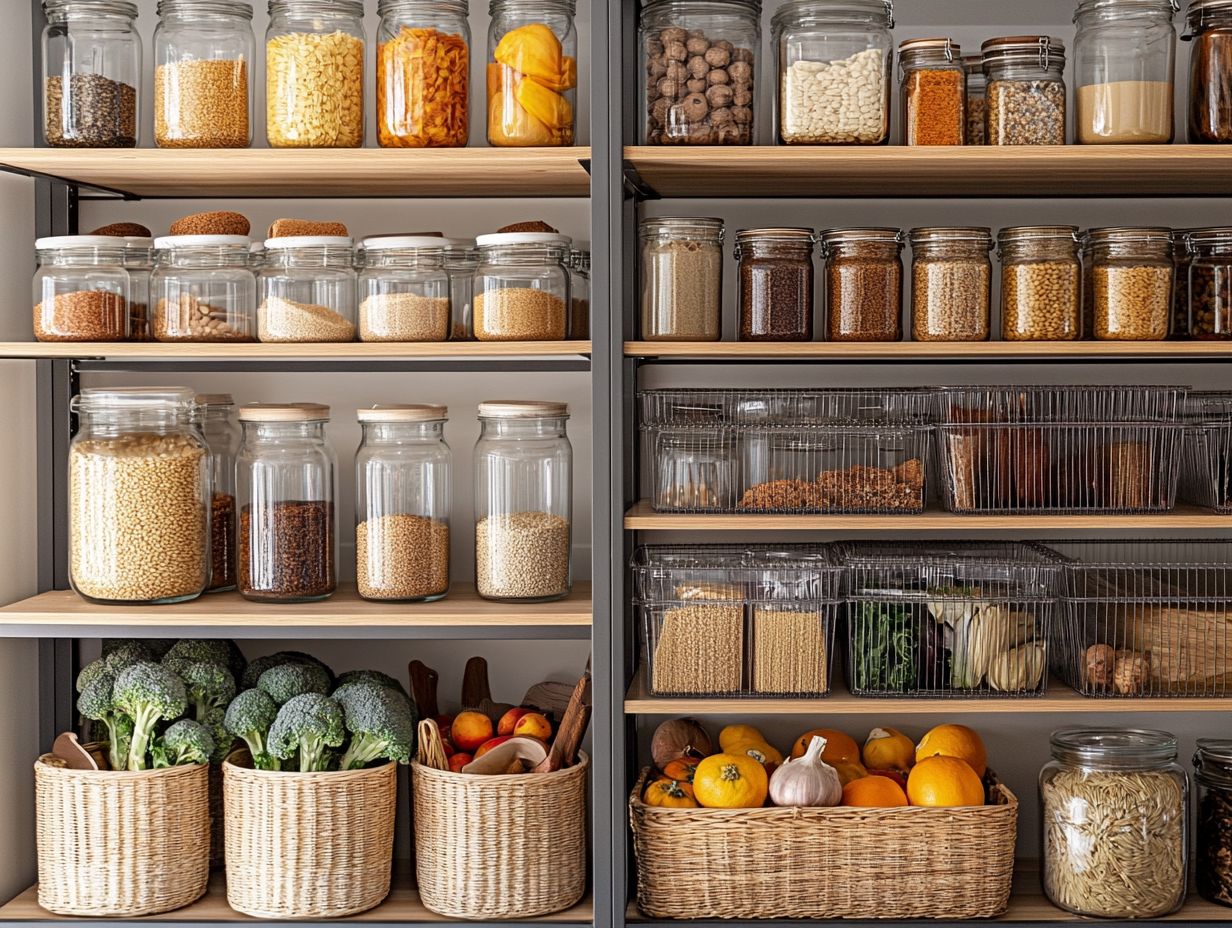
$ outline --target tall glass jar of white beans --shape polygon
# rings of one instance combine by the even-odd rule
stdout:
[[[1188,776],[1176,762],[1177,738],[1165,731],[1089,728],[1054,731],[1051,740],[1052,759],[1040,772],[1043,886],[1052,904],[1079,915],[1124,919],[1157,918],[1178,910],[1186,895]]]

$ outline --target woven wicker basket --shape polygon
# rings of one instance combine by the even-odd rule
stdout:
[[[794,918],[963,919],[998,916],[1007,908],[1013,872],[1018,803],[1013,794],[998,782],[990,786],[990,805],[964,808],[847,808],[672,809],[647,806],[640,798],[647,775],[644,771],[629,801],[637,864],[639,906],[645,915],[657,918]]]
[[[132,917],[163,913],[193,903],[206,892],[209,874],[209,846],[208,769],[205,764],[136,772],[72,770],[51,755],[43,755],[35,765],[36,815],[39,905],[55,914],[77,916]]]
[[[390,891],[396,800],[396,766],[393,762],[371,769],[310,773],[259,771],[228,761],[223,763],[227,892],[229,905],[236,911],[259,918],[333,918],[364,912],[382,902]]]
[[[536,917],[567,909],[582,899],[586,884],[586,789],[589,760],[583,753],[575,766],[549,774],[497,775],[466,775],[412,764],[413,817],[419,890],[423,904],[432,911],[449,917],[487,920]]]

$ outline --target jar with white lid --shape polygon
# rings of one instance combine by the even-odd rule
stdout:
[[[546,147],[573,146],[575,138],[578,72],[578,42],[574,21],[576,0],[490,0],[487,57],[487,139],[492,147]]]
[[[1110,227],[1088,230],[1087,237],[1091,266],[1091,321],[1093,338],[1099,340],[1157,341],[1168,336],[1174,273],[1172,231],[1167,228]]]
[[[479,596],[488,599],[519,602],[540,602],[564,598],[571,590],[572,450],[566,432],[569,410],[565,403],[530,401],[487,401],[478,406],[481,431],[474,453],[474,498],[476,525],[476,585]]]
[[[355,339],[357,276],[353,263],[353,241],[346,236],[290,236],[267,239],[265,257],[258,279],[260,304],[257,311],[258,337],[261,342],[349,342]]]
[[[366,599],[381,601],[432,601],[446,596],[450,581],[450,508],[452,489],[452,453],[443,436],[449,410],[440,405],[390,405],[360,409],[357,413],[363,436],[356,454],[356,572],[359,594]]]
[[[212,493],[208,451],[197,425],[193,390],[177,387],[155,388],[86,388],[73,400],[72,411],[78,415],[79,428],[70,445],[68,467],[69,525],[69,578],[73,589],[89,601],[103,603],[170,603],[194,599],[205,590],[210,570],[209,501]]]
[[[663,217],[643,219],[640,224],[641,260],[640,314],[642,339],[650,341],[718,341],[721,335],[722,283],[724,225],[722,219],[706,217]]]
[[[122,341],[128,337],[131,296],[131,278],[126,266],[126,247],[123,238],[91,235],[71,235],[37,239],[35,244],[38,267],[33,279],[33,327],[37,341]]]
[[[1065,46],[1059,39],[1047,36],[1011,36],[991,39],[984,42],[981,49],[986,80],[986,145],[1064,145],[1066,138],[1066,90],[1064,82]]]
[[[474,239],[444,238],[444,265],[448,276],[451,307],[451,340],[474,340],[473,311],[473,298],[475,282],[475,272],[478,266],[478,253]]]
[[[571,293],[570,302],[571,311],[568,329],[568,338],[575,340],[586,340],[590,338],[590,278],[591,254],[588,246],[572,249],[569,260],[570,289]]]
[[[123,238],[125,253],[124,265],[129,274],[130,282],[129,327],[129,341],[148,341],[152,338],[149,328],[149,312],[151,293],[151,279],[154,267],[154,239],[150,237],[137,236]]]
[[[162,342],[243,342],[255,340],[256,278],[250,266],[250,240],[247,236],[227,235],[179,235],[156,239],[157,262],[152,281],[153,310],[151,324],[153,339]]]
[[[474,335],[480,341],[543,341],[564,340],[566,336],[570,297],[569,276],[565,263],[570,252],[571,238],[556,233],[517,232],[485,234],[477,237],[479,260],[475,273],[473,309]]]
[[[449,276],[445,268],[443,238],[430,236],[378,236],[363,240],[363,265],[359,277],[359,341],[439,342],[449,339],[451,316]]]
[[[235,464],[240,442],[240,432],[234,400],[230,394],[198,394],[195,399],[199,425],[209,452],[212,491],[210,524],[211,544],[210,577],[206,592],[218,592],[236,589],[236,573]]]

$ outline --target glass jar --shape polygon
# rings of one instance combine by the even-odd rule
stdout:
[[[1073,226],[1032,226],[1005,228],[998,235],[999,255],[1001,262],[1001,313],[1002,339],[1008,341],[1050,341],[1075,340],[1081,337],[1081,273],[1078,228]]]
[[[1042,862],[1044,891],[1052,904],[1076,914],[1125,919],[1161,917],[1177,910],[1184,901],[1186,889],[1188,777],[1176,761],[1177,748],[1175,736],[1161,731],[1092,728],[1060,730],[1051,735],[1051,760],[1042,768],[1039,779],[1042,808]]]
[[[880,144],[888,142],[890,121],[890,87],[893,57],[893,0],[792,0],[779,8],[772,21],[772,44],[775,51],[779,86],[776,99],[776,138],[785,144]]]
[[[236,468],[237,504],[239,509],[238,546],[238,589],[245,598],[255,601],[280,602],[304,602],[326,599],[336,590],[335,455],[325,436],[330,407],[311,403],[282,404],[249,404],[238,410],[243,432]]]
[[[568,271],[564,265],[570,250],[571,238],[556,233],[516,232],[487,234],[477,237],[479,260],[474,279],[473,321],[475,338],[482,341],[542,341],[565,340],[570,295]]]
[[[378,143],[383,147],[466,147],[469,137],[469,50],[471,42],[467,0],[379,0],[378,11],[381,18],[377,40],[377,115]]]
[[[1176,0],[1080,0],[1073,19],[1076,25],[1073,76],[1075,88],[1075,141],[1081,144],[1121,144],[1170,143],[1173,138],[1173,91],[1176,33],[1171,19],[1179,7]]]
[[[718,341],[721,334],[723,220],[716,218],[667,217],[642,220],[638,229],[641,242],[641,337],[648,341]]]
[[[1092,276],[1092,333],[1097,340],[1163,340],[1168,334],[1174,268],[1171,230],[1164,228],[1105,228],[1089,230]]]
[[[199,423],[209,454],[212,495],[210,526],[211,544],[210,576],[206,592],[218,592],[236,589],[235,463],[240,443],[240,429],[236,416],[234,400],[230,394],[201,394],[195,398]]]
[[[569,264],[570,288],[570,304],[571,310],[568,337],[574,340],[586,340],[590,338],[590,252],[587,248],[574,248],[570,255]]]
[[[899,47],[899,66],[901,82],[904,144],[928,146],[963,145],[966,137],[965,73],[961,58],[961,47],[948,38],[928,38],[903,41]]]
[[[474,340],[473,309],[473,299],[475,280],[475,272],[478,266],[478,253],[473,239],[445,238],[444,243],[444,265],[449,279],[452,320],[451,339],[456,340]]]
[[[901,230],[892,228],[830,229],[822,233],[821,239],[826,271],[825,298],[828,340],[842,342],[874,342],[897,341],[901,339],[902,293],[903,268],[901,257],[903,238]]]
[[[639,32],[643,55],[639,91],[647,110],[640,137],[642,144],[746,145],[755,144],[756,62],[761,47],[761,0],[647,0],[642,7]]]
[[[966,145],[982,145],[986,143],[987,80],[983,68],[983,56],[979,55],[963,56],[962,61],[965,75],[966,105],[966,129],[964,141]]]
[[[255,59],[255,42],[251,23],[253,11],[249,0],[159,0],[157,9],[160,20],[155,32],[154,123],[156,145],[163,148],[246,148],[252,143],[253,63]]]
[[[1189,337],[1194,339],[1213,340],[1232,338],[1232,227],[1192,230],[1186,237],[1188,251],[1191,256],[1188,271],[1188,321],[1186,329]]]
[[[1192,255],[1189,245],[1189,236],[1199,229],[1173,229],[1174,250],[1173,261],[1174,267],[1172,301],[1172,317],[1170,337],[1184,340],[1189,334],[1190,290],[1190,270]]]
[[[135,147],[138,139],[140,90],[142,74],[142,43],[136,27],[137,4],[126,0],[44,0],[42,7],[47,21],[42,33],[43,89],[43,139],[49,147]]]
[[[129,317],[129,341],[151,341],[149,327],[149,312],[152,274],[154,266],[154,239],[149,237],[124,237],[124,265],[129,274],[130,288]]]
[[[33,279],[33,327],[37,341],[57,342],[78,341],[122,341],[128,337],[131,294],[131,278],[125,267],[126,251],[123,239],[115,237],[70,235],[38,239],[35,243],[38,267]]]
[[[1191,0],[1186,15],[1187,27],[1182,39],[1193,42],[1190,55],[1187,140],[1192,144],[1232,142],[1232,0]]]
[[[258,277],[260,304],[257,311],[258,337],[261,342],[349,342],[355,339],[357,276],[353,264],[353,243],[351,238],[343,236],[291,236],[267,239],[265,260]]]
[[[451,319],[449,276],[444,267],[443,239],[429,236],[381,236],[365,239],[363,243],[363,268],[359,276],[359,340],[366,341],[439,342],[449,339]]]
[[[986,341],[990,334],[991,231],[987,228],[971,227],[934,228],[913,228],[908,235],[912,250],[912,338],[917,341]]]
[[[270,0],[266,45],[266,132],[270,148],[361,148],[364,141],[364,66],[365,53],[364,8],[362,0]]]
[[[987,82],[986,143],[992,145],[1064,145],[1066,138],[1066,90],[1064,82],[1065,47],[1061,40],[1047,36],[1013,36],[986,40],[981,48]]]
[[[480,435],[474,450],[476,541],[476,589],[484,599],[520,602],[540,602],[564,598],[571,590],[572,450],[565,431],[569,408],[564,403],[526,401],[490,401],[479,404]]]
[[[246,236],[224,235],[179,235],[157,239],[158,263],[151,282],[155,305],[151,320],[153,339],[162,342],[247,342],[255,340],[256,278],[249,264],[251,240]]]
[[[1232,907],[1232,741],[1219,739],[1198,739],[1196,752],[1193,759],[1197,791],[1195,872],[1198,892],[1207,901]]]
[[[813,250],[815,239],[813,230],[799,228],[744,229],[737,233],[733,255],[739,264],[739,338],[744,341],[811,341],[813,332]]]
[[[69,578],[73,589],[86,600],[99,603],[170,603],[194,599],[204,591],[209,574],[210,550],[208,501],[212,492],[206,445],[194,422],[194,393],[186,388],[86,388],[73,400],[72,409],[78,416],[79,428],[70,445],[68,466],[69,524]]]
[[[356,454],[356,572],[359,594],[366,599],[381,601],[434,601],[447,595],[450,579],[450,518],[452,454],[444,439],[447,408],[434,405],[379,406],[357,410],[363,436]]]
[[[575,0],[491,0],[488,38],[487,93],[487,134],[489,144],[496,147],[572,146],[575,138],[578,39],[574,28]]]

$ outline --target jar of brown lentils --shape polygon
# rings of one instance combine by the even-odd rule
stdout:
[[[1187,249],[1190,255],[1188,274],[1188,334],[1190,338],[1208,340],[1232,338],[1232,227],[1192,230],[1187,236]]]
[[[1001,313],[1002,339],[1009,341],[1054,341],[1079,339],[1081,332],[1081,274],[1079,256],[1078,228],[1073,226],[1035,226],[1004,228],[997,237],[1001,262]]]
[[[903,270],[901,256],[903,239],[901,230],[892,228],[851,228],[827,230],[821,234],[822,252],[825,262],[825,298],[828,341],[869,342],[897,341],[901,338],[902,288]]]
[[[913,253],[912,276],[912,338],[917,341],[985,342],[990,336],[991,229],[979,227],[931,227],[914,229],[908,234]]]
[[[737,232],[734,253],[739,265],[739,336],[741,340],[790,341],[811,341],[813,334],[813,253],[815,238],[813,230],[801,228],[768,228],[744,230]]]

